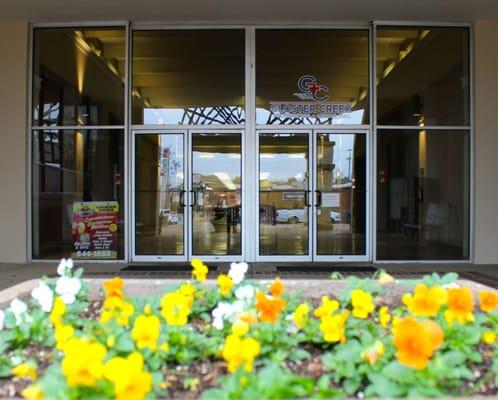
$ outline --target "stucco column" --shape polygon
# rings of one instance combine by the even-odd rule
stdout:
[[[27,173],[27,134],[26,130],[27,116],[27,67],[28,45],[28,23],[24,21],[0,21],[0,52],[1,56],[0,69],[0,262],[26,263],[27,243],[26,218],[27,206],[26,195]]]

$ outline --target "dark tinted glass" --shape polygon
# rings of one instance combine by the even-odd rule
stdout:
[[[114,259],[123,257],[124,240],[123,151],[123,130],[101,131],[41,130],[33,132],[33,188],[32,209],[33,259],[55,259],[71,256],[78,259]]]
[[[33,126],[91,125],[124,125],[124,115],[125,29],[35,29],[34,34],[33,89]]]
[[[466,259],[469,255],[469,133],[465,131],[397,131],[380,130],[378,134],[377,153],[377,259],[431,260],[444,259]]]
[[[134,124],[158,125],[167,124],[239,124],[244,122],[245,65],[245,30],[225,29],[223,30],[182,30],[136,31],[133,34],[133,110],[132,119]]]
[[[442,125],[453,126],[469,124],[469,32],[467,28],[407,28],[377,28],[377,120],[379,125],[423,125],[427,126]]]
[[[369,124],[368,110],[369,58],[368,31],[364,30],[256,30],[256,119],[258,124]]]

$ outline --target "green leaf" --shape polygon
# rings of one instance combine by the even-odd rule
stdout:
[[[382,374],[386,377],[400,383],[407,382],[413,380],[413,371],[410,369],[404,366],[397,361],[393,361],[385,366],[382,371]]]
[[[114,348],[116,350],[123,353],[129,353],[134,351],[135,349],[135,345],[133,341],[127,333],[122,333],[117,339]]]
[[[303,349],[297,349],[289,354],[289,359],[293,361],[308,360],[312,357],[311,356],[309,352]]]

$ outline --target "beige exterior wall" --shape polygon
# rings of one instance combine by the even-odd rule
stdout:
[[[26,131],[28,23],[24,21],[1,21],[0,26],[0,54],[5,56],[0,63],[0,119],[0,186],[1,190],[0,205],[0,262],[25,263],[27,250],[26,215],[27,206],[26,197],[27,170],[26,165],[27,150]],[[475,25],[475,138],[474,142],[475,168],[474,260],[481,264],[498,264],[498,120],[496,116],[498,112],[498,36],[498,21],[478,21]]]
[[[498,116],[498,21],[478,21],[475,25],[475,132],[474,138],[475,172],[475,221],[475,262],[483,264],[498,264]]]
[[[26,129],[28,26],[27,22],[19,21],[1,22],[0,23],[0,53],[2,57],[0,65],[0,169],[0,262],[10,262],[21,263],[26,261],[27,238],[26,229],[27,218],[26,189],[27,176],[26,163],[27,152]]]

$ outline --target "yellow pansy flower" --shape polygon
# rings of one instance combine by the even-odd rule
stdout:
[[[383,271],[379,277],[378,279],[378,283],[382,285],[387,284],[394,283],[395,281],[394,277],[388,273],[384,271]]]
[[[28,378],[34,381],[37,377],[38,376],[37,369],[34,363],[28,362],[23,362],[12,369],[12,374],[17,377],[23,379]]]
[[[339,342],[344,343],[346,340],[345,329],[345,325],[347,320],[349,316],[349,311],[345,310],[341,314],[333,315],[327,315],[321,318],[320,329],[323,334],[325,341],[330,342]]]
[[[72,338],[65,344],[64,349],[65,356],[62,362],[62,371],[67,381],[69,387],[83,386],[94,387],[98,381],[102,378],[104,366],[103,361],[107,353],[106,349],[102,344],[95,342],[77,338]]]
[[[374,311],[375,308],[371,294],[361,289],[356,289],[351,292],[351,301],[353,308],[352,314],[354,318],[362,319],[366,319],[370,313]]]
[[[220,274],[217,278],[217,281],[220,292],[222,296],[226,296],[230,294],[231,291],[234,284],[233,280],[228,275],[224,274]]]
[[[422,283],[416,285],[413,295],[409,293],[404,293],[402,300],[412,315],[420,317],[435,317],[438,313],[441,306],[447,302],[447,291],[441,286],[428,287]]]
[[[321,318],[325,316],[329,316],[333,314],[339,307],[340,305],[338,301],[336,300],[330,300],[328,296],[323,296],[321,300],[321,306],[314,311],[314,315],[317,317]]]
[[[108,348],[112,348],[114,347],[116,343],[116,339],[115,336],[110,335],[106,340],[106,344]]]
[[[70,325],[65,325],[59,324],[61,325],[56,325],[55,334],[56,344],[56,348],[59,350],[63,350],[65,345],[74,335],[74,328]]]
[[[367,361],[370,365],[374,365],[380,358],[384,353],[385,349],[383,344],[379,341],[376,341],[373,346],[365,351],[361,354],[363,360]]]
[[[141,315],[136,318],[131,334],[132,339],[135,341],[138,349],[141,349],[146,347],[154,351],[157,347],[157,341],[159,337],[160,333],[160,322],[159,318],[153,315],[149,316]]]
[[[195,287],[191,282],[187,282],[187,283],[181,285],[178,292],[185,296],[188,300],[188,304],[190,309],[193,305],[195,293]]]
[[[240,319],[235,321],[232,325],[232,330],[231,328],[232,333],[238,336],[243,336],[249,332],[249,325],[248,323]]]
[[[153,311],[152,306],[150,304],[146,304],[144,308],[144,314],[147,315],[151,315]]]
[[[473,308],[473,299],[471,290],[467,288],[464,287],[460,288],[453,288],[448,291],[448,299],[447,303],[448,309],[445,311],[444,316],[448,324],[451,325],[456,321],[462,324],[469,322],[473,322],[475,320],[472,312]]]
[[[159,348],[160,348],[160,350],[164,352],[168,352],[170,347],[169,348],[169,344],[166,342],[165,342],[161,344]]]
[[[494,343],[496,341],[497,335],[494,331],[487,331],[483,333],[482,337],[482,341],[486,344],[490,345]]]
[[[38,386],[34,385],[30,385],[21,392],[21,394],[25,400],[40,400],[44,399],[44,395],[42,391]]]
[[[228,364],[227,367],[230,372],[235,372],[240,365],[248,372],[251,372],[253,368],[253,364],[254,360],[261,351],[259,342],[252,338],[246,338],[242,339],[237,335],[231,334],[227,336],[222,352],[222,356]]]
[[[185,296],[178,292],[170,292],[163,296],[161,303],[161,313],[164,318],[169,325],[174,326],[182,326],[186,324],[191,310],[189,304],[189,299]]]
[[[197,281],[202,282],[206,280],[206,277],[208,273],[208,269],[206,265],[199,259],[193,259],[191,263],[192,269],[193,267],[192,275],[194,276]]]
[[[104,371],[104,377],[114,385],[115,395],[116,400],[144,400],[152,388],[152,378],[151,374],[143,369],[144,364],[143,357],[140,353],[135,352],[130,354],[127,358],[117,357],[112,358],[105,364]]]
[[[105,324],[106,323],[113,319],[121,326],[128,326],[130,317],[132,316],[135,310],[133,304],[125,300],[118,297],[113,296],[105,299],[103,305],[103,309],[101,313],[100,322]]]
[[[292,316],[294,322],[298,329],[303,329],[306,325],[308,321],[309,309],[309,307],[307,303],[302,303],[297,307]]]
[[[391,315],[389,314],[389,310],[387,306],[383,306],[379,311],[379,322],[381,326],[381,327],[386,328],[391,319]]]
[[[61,297],[57,296],[54,301],[53,307],[51,312],[50,315],[50,322],[55,326],[62,323],[61,320],[64,315],[66,311],[66,306]]]

